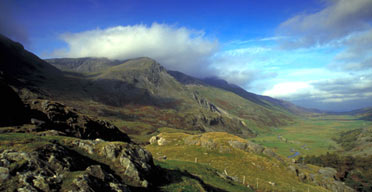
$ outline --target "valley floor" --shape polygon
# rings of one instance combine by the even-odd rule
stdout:
[[[273,128],[272,131],[258,135],[257,137],[249,140],[254,142],[273,149],[278,153],[284,156],[290,156],[298,152],[301,156],[312,155],[319,155],[328,152],[333,152],[342,150],[342,148],[335,140],[340,134],[340,133],[370,126],[372,122],[360,120],[352,116],[330,116],[313,117],[299,121],[295,124],[288,126],[277,128]]]

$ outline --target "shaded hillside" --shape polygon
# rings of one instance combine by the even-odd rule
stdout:
[[[24,49],[22,45],[14,42],[4,36],[0,34],[0,74],[4,80],[9,83],[14,84],[20,87],[40,86],[44,84],[46,81],[50,81],[61,77],[62,73],[58,69],[44,61],[40,59],[35,55],[31,53]]]

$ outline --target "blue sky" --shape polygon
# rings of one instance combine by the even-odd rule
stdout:
[[[287,100],[302,106],[335,111],[345,111],[372,105],[372,0],[310,0],[305,2],[293,0],[227,1],[196,1],[168,0],[118,1],[79,0],[51,1],[5,0],[0,3],[0,32],[24,44],[26,48],[43,58],[56,57],[73,57],[96,56],[117,59],[125,59],[133,57],[146,56],[152,57],[169,69],[176,70],[198,77],[216,76],[225,79],[231,83],[237,84],[249,91]]]

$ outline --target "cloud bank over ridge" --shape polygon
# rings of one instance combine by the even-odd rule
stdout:
[[[140,57],[149,57],[156,60],[170,70],[178,70],[191,75],[202,76],[208,71],[209,59],[217,50],[219,45],[217,40],[213,40],[206,38],[203,31],[192,30],[182,27],[177,27],[164,24],[153,23],[151,26],[142,25],[124,26],[118,26],[105,29],[98,29],[86,31],[78,33],[68,33],[61,35],[61,39],[69,46],[65,49],[55,50],[50,56],[55,57],[107,57],[111,59],[126,59]]]

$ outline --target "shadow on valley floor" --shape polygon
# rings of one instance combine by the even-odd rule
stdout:
[[[180,183],[185,181],[186,180],[193,180],[199,183],[202,188],[206,191],[215,192],[227,192],[227,191],[210,185],[205,183],[201,178],[190,173],[185,170],[184,171],[178,170],[174,170],[158,167],[158,175],[162,175],[164,177],[159,177],[158,184],[156,187],[157,188],[156,190],[161,192],[163,187],[172,184],[180,184]],[[183,185],[178,185],[181,186]],[[193,186],[196,187],[198,186]]]

